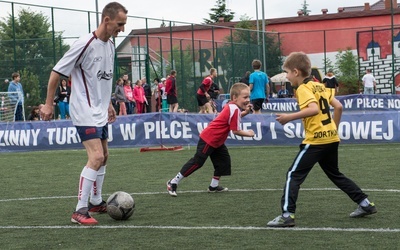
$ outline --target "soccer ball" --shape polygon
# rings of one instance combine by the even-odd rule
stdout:
[[[118,191],[114,193],[107,199],[107,212],[110,217],[116,220],[126,220],[130,217],[131,217],[134,211],[135,204],[134,200],[131,195],[125,192],[121,191]]]

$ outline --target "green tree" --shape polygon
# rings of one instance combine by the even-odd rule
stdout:
[[[327,58],[325,59],[323,59],[324,71],[325,75],[329,70],[332,70],[334,74],[335,72],[335,68],[333,63],[331,59]]]
[[[51,24],[43,13],[31,11],[30,9],[21,9],[15,17],[10,14],[0,22],[0,78],[10,78],[12,72],[20,72],[25,71],[37,76],[39,80],[40,88],[39,93],[44,96],[46,91],[48,77],[55,63],[68,50],[69,46],[65,44],[61,37],[62,32],[54,32],[54,37],[51,28]]]
[[[25,112],[25,117],[27,118],[31,109],[31,107],[36,106],[42,103],[39,85],[39,79],[37,75],[33,73],[26,69],[23,70],[19,72],[21,76],[21,83],[22,83],[25,96],[24,100]]]
[[[337,70],[337,74],[336,74],[338,81],[340,85],[340,95],[349,94],[354,94],[359,93],[359,82],[358,63],[357,56],[353,55],[351,48],[348,48],[344,51],[340,50],[336,56],[336,61],[335,65]]]
[[[223,18],[224,22],[230,22],[234,17],[235,12],[233,12],[229,9],[226,8],[226,0],[217,0],[216,4],[214,8],[211,8],[212,13],[209,13],[209,19],[203,18],[205,19],[203,19],[206,24],[218,23],[220,20],[220,18]]]
[[[252,67],[251,64],[254,59],[259,59],[263,62],[262,47],[262,35],[265,35],[265,47],[266,51],[265,55],[266,59],[266,73],[271,76],[281,72],[282,61],[282,57],[280,49],[280,43],[277,34],[273,33],[268,33],[262,34],[262,32],[257,32],[256,26],[247,15],[241,16],[241,18],[239,23],[234,27],[238,29],[232,30],[232,35],[225,38],[225,43],[223,47],[226,60],[226,67],[228,70],[227,75],[227,79],[239,79],[244,75],[246,71],[252,71]],[[227,86],[226,91],[228,91],[229,86]]]
[[[312,11],[308,9],[308,5],[310,4],[307,4],[306,0],[304,0],[303,5],[302,3],[302,8],[298,10],[301,11],[302,11],[304,16],[309,16],[309,13]]]

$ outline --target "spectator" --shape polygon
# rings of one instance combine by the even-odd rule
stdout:
[[[364,94],[374,94],[374,90],[376,89],[376,81],[370,69],[367,69],[365,74],[362,79],[364,88]]]
[[[179,106],[177,96],[176,76],[176,72],[175,70],[171,70],[170,76],[167,78],[166,83],[166,87],[167,98],[167,102],[169,105],[169,112],[177,112]]]
[[[39,121],[40,119],[40,110],[38,106],[33,106],[33,107],[28,117],[28,120],[31,121]]]
[[[126,104],[127,100],[125,95],[124,86],[123,87],[124,82],[122,78],[119,78],[116,83],[115,94],[115,99],[116,101],[119,105],[119,115],[127,115]]]
[[[144,104],[144,111],[142,112],[149,113],[151,112],[151,105],[152,91],[151,87],[149,83],[147,83],[147,79],[145,78],[143,78],[142,81],[142,87],[143,87],[146,98],[146,102]]]
[[[142,82],[141,80],[137,80],[133,89],[133,96],[135,100],[136,104],[137,111],[136,112],[137,114],[141,114],[144,113],[145,109],[145,104],[147,101],[145,94],[144,89],[142,86]]]
[[[199,108],[200,108],[200,112],[198,113],[213,113],[213,110],[211,106],[210,100],[210,96],[208,92],[210,88],[213,83],[213,78],[217,76],[217,72],[215,68],[211,68],[210,70],[210,74],[206,77],[203,80],[200,86],[197,91],[197,95],[196,95]]]
[[[42,109],[44,106],[44,104],[40,104],[38,105],[39,111],[39,120],[42,120]]]
[[[124,82],[124,87],[125,85],[125,84],[129,79],[128,74],[125,74],[121,77]]]
[[[160,91],[161,95],[162,103],[162,112],[168,112],[169,110],[168,104],[167,101],[167,94],[165,89],[166,85],[166,78],[162,78],[161,81]]]
[[[135,107],[136,105],[135,100],[133,96],[133,90],[131,86],[131,81],[127,79],[128,80],[124,81],[124,93],[126,98],[125,107],[126,105],[127,114],[133,114],[134,105]]]
[[[266,99],[269,95],[270,90],[268,77],[266,73],[265,73],[260,70],[262,65],[261,61],[256,59],[257,60],[253,60],[252,65],[254,72],[250,75],[249,84],[251,92],[251,94],[250,98],[253,106],[254,114],[261,114],[262,105]]]
[[[250,71],[246,71],[245,75],[241,78],[239,82],[245,83],[245,84],[249,86],[249,80],[251,72]]]
[[[334,91],[333,94],[334,96],[337,91],[338,93],[338,85],[337,78],[336,80],[334,73],[333,75],[333,70],[329,69],[327,73],[323,79],[322,81],[327,89],[328,87],[329,89]]]
[[[16,72],[12,74],[12,80],[9,84],[8,89],[10,101],[12,105],[16,105],[14,120],[15,121],[23,121],[24,119],[23,111],[24,99],[24,93],[22,84],[20,82],[20,74]],[[13,92],[17,92],[18,93],[13,93]]]
[[[78,203],[71,217],[71,222],[83,225],[94,225],[99,223],[88,213],[107,213],[107,204],[102,198],[102,190],[106,169],[106,165],[109,153],[108,146],[108,131],[109,123],[113,123],[116,119],[116,114],[111,102],[111,97],[113,84],[112,80],[114,72],[115,46],[110,38],[115,37],[124,30],[127,19],[127,9],[118,2],[111,2],[104,7],[101,17],[101,22],[96,30],[80,38],[71,45],[71,47],[54,67],[49,78],[46,103],[42,110],[43,120],[48,120],[52,117],[54,96],[61,75],[66,76],[72,75],[73,82],[71,87],[70,112],[72,123],[76,126],[77,132],[86,150],[88,159],[79,177]]]
[[[71,88],[68,86],[67,85],[67,81],[66,79],[62,79],[59,87],[56,92],[56,96],[58,100],[58,105],[60,113],[60,118],[62,119],[66,119],[66,115],[68,114],[68,118],[70,116],[69,111],[69,101],[71,92]]]
[[[154,95],[155,100],[156,104],[155,106],[156,112],[160,112],[159,111],[161,108],[161,96],[160,91],[162,83],[161,83],[159,78],[155,78],[153,82],[152,91],[152,95]]]
[[[281,89],[278,92],[278,98],[285,98],[289,97],[289,92],[286,88],[286,84],[285,83],[281,85]]]
[[[111,102],[115,111],[116,111],[116,114],[119,114],[119,104],[116,100],[116,96],[115,93],[112,93],[111,98]]]
[[[209,100],[212,110],[212,111],[215,115],[217,113],[217,109],[215,101],[217,99],[220,92],[219,86],[214,81],[210,88],[208,92],[210,97],[210,102]]]

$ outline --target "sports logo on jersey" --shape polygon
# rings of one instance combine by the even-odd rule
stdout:
[[[112,72],[108,73],[107,73],[104,71],[99,70],[97,74],[97,76],[98,80],[105,79],[105,80],[109,80],[113,78],[113,74]]]
[[[99,62],[103,59],[102,58],[100,55],[99,57],[95,57],[93,60],[93,62]]]

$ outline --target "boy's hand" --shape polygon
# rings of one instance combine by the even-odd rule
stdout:
[[[255,132],[251,129],[249,130],[248,131],[250,137],[254,137],[255,136]]]
[[[246,108],[246,112],[249,114],[254,112],[253,107],[253,105],[252,104],[248,104]]]
[[[288,114],[276,114],[276,119],[279,123],[283,125],[290,121]]]

